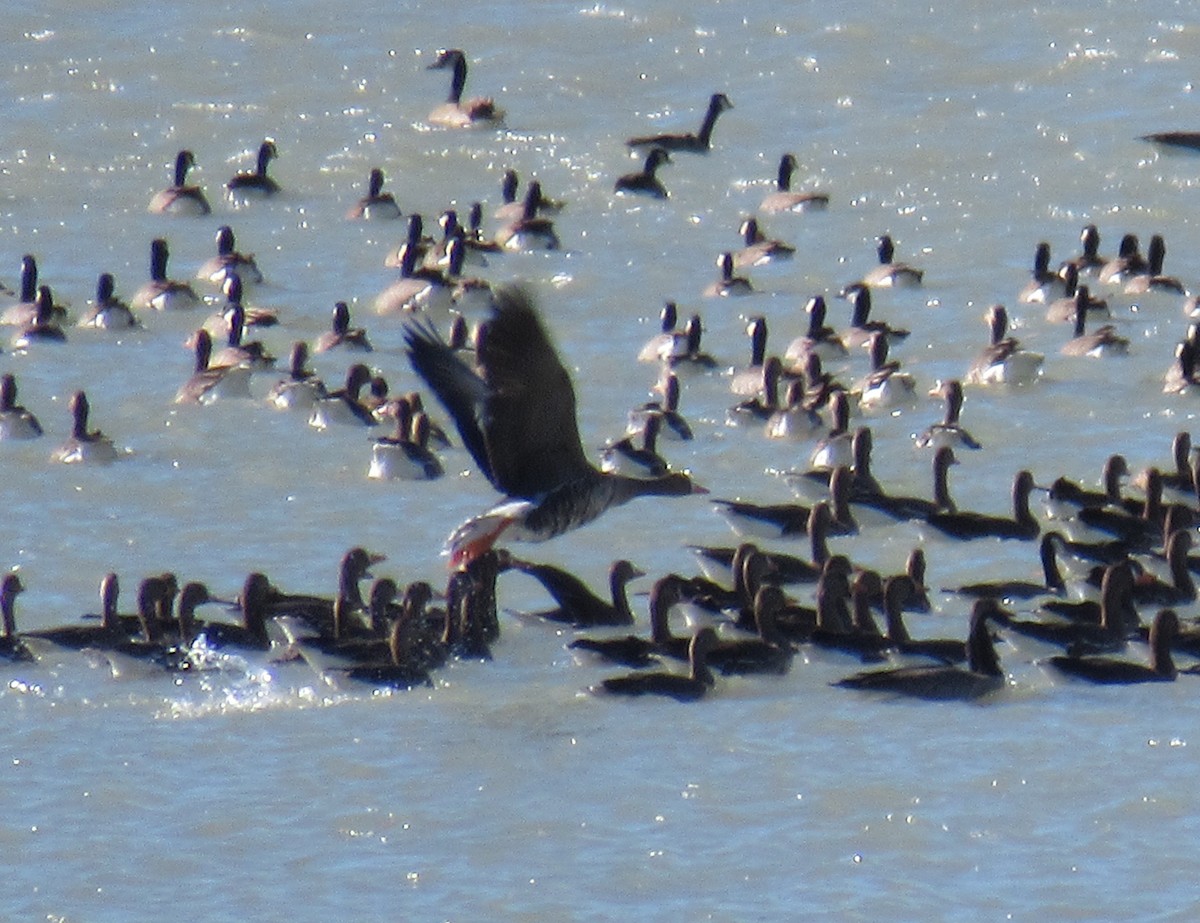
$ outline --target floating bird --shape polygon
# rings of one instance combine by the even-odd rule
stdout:
[[[191,308],[200,305],[200,298],[189,284],[170,279],[167,274],[167,267],[169,252],[167,240],[158,238],[151,242],[150,281],[139,288],[130,301],[130,306],[135,310],[152,309],[162,311]]]
[[[233,202],[244,202],[251,198],[266,198],[278,194],[282,187],[267,174],[269,162],[278,157],[278,151],[274,142],[269,139],[262,142],[257,153],[256,169],[252,172],[241,172],[234,175],[226,184],[227,195]]]
[[[646,157],[642,170],[620,176],[614,183],[614,191],[618,193],[642,195],[660,199],[667,199],[670,195],[657,176],[657,170],[661,165],[672,162],[669,154],[665,148],[655,147],[650,150]]]
[[[17,388],[15,377],[10,373],[5,373],[0,379],[0,440],[24,440],[36,438],[43,434],[43,430],[36,416],[17,402]]]
[[[498,127],[503,123],[505,114],[503,109],[499,108],[492,97],[472,97],[464,100],[463,96],[468,68],[464,52],[458,49],[440,50],[434,62],[428,66],[427,70],[452,69],[451,85],[447,101],[432,110],[427,119],[431,124],[447,128]]]
[[[148,211],[152,213],[188,216],[201,216],[210,214],[211,208],[203,191],[198,185],[187,185],[186,176],[195,163],[194,154],[189,150],[180,150],[177,155],[174,164],[173,184],[155,194],[148,205]]]
[[[1005,677],[993,644],[988,621],[1001,611],[995,599],[977,600],[972,612],[967,642],[968,669],[949,665],[903,667],[862,672],[843,679],[834,684],[843,687],[935,700],[974,700],[996,692],[1005,686]]]
[[[1149,665],[1103,656],[1057,655],[1042,661],[1060,672],[1072,677],[1099,684],[1125,684],[1172,681],[1176,679],[1177,671],[1171,655],[1171,646],[1179,632],[1179,618],[1173,609],[1163,609],[1156,616],[1150,628],[1149,639],[1151,656]]]
[[[401,211],[392,194],[383,192],[384,174],[380,168],[372,168],[369,173],[367,194],[359,199],[346,213],[347,220],[373,221],[378,220],[393,220],[401,216]]]
[[[707,662],[707,657],[719,643],[717,634],[713,628],[705,627],[698,630],[691,640],[689,646],[689,673],[685,675],[659,672],[649,673],[637,673],[607,679],[591,689],[592,693],[630,696],[657,695],[673,698],[679,701],[692,701],[702,698],[716,682]]]
[[[791,190],[792,176],[798,166],[794,154],[786,153],[781,156],[777,174],[776,189],[765,196],[759,206],[759,210],[767,213],[800,212],[814,210],[822,210],[828,206],[829,195],[819,192],[800,192]]]
[[[724,93],[714,93],[711,97],[699,133],[672,133],[635,137],[628,139],[626,145],[632,148],[662,148],[672,152],[706,153],[710,150],[712,134],[718,117],[723,112],[733,108],[733,104]]]
[[[477,349],[478,373],[457,356],[430,325],[410,323],[405,330],[411,363],[453,417],[461,437],[480,470],[507,500],[456,529],[448,541],[451,567],[463,566],[489,548],[503,535],[521,540],[545,540],[589,522],[609,508],[643,495],[676,496],[706,492],[680,471],[649,480],[602,473],[585,458],[575,416],[575,396],[571,381],[548,336],[527,293],[518,287],[498,290],[496,304],[480,332]]]
[[[76,391],[70,399],[69,406],[73,421],[72,436],[50,456],[52,461],[64,463],[105,464],[116,461],[120,456],[111,439],[99,430],[87,430],[90,406],[84,391]]]

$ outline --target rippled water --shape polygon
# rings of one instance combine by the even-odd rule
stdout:
[[[229,222],[268,276],[250,300],[279,310],[284,323],[263,336],[277,354],[325,329],[333,301],[346,298],[379,347],[372,360],[398,391],[415,387],[397,322],[372,316],[371,300],[393,277],[381,262],[403,231],[341,220],[377,164],[406,212],[498,201],[501,171],[512,166],[570,204],[557,223],[566,250],[498,259],[488,276],[530,281],[576,381],[584,442],[598,447],[645,396],[655,371],[631,361],[667,297],[705,316],[707,346],[729,366],[746,361],[745,317],[765,314],[777,348],[800,332],[802,301],[860,276],[884,230],[927,274],[924,288],[878,295],[876,313],[915,331],[897,354],[923,385],[963,372],[987,334],[980,317],[988,303],[1006,301],[1027,344],[1048,354],[1043,381],[1012,393],[970,392],[963,418],[984,446],[951,474],[960,507],[1003,511],[1016,469],[1094,480],[1106,455],[1122,450],[1135,468],[1168,462],[1171,435],[1192,425],[1193,405],[1159,392],[1184,321],[1177,298],[1111,299],[1134,355],[1114,364],[1059,357],[1067,331],[1014,304],[1038,240],[1050,240],[1056,261],[1075,252],[1081,224],[1098,223],[1108,253],[1123,232],[1167,235],[1167,272],[1200,279],[1191,206],[1200,160],[1162,156],[1135,138],[1146,131],[1196,126],[1190,69],[1200,38],[1184,5],[1055,3],[1029,10],[987,4],[889,5],[633,4],[339,5],[271,3],[255,9],[48,4],[11,13],[0,165],[0,278],[13,285],[22,253],[37,254],[44,282],[79,311],[106,269],[128,296],[144,281],[150,239],[169,237],[174,275],[187,276],[212,252],[215,228]],[[7,671],[0,840],[12,858],[0,915],[10,919],[115,920],[186,913],[208,919],[774,919],[821,914],[852,918],[1183,918],[1191,904],[1193,685],[1117,690],[1054,683],[1029,661],[1043,650],[1002,645],[1012,686],[985,707],[878,702],[828,687],[856,664],[812,654],[781,680],[727,680],[700,706],[600,701],[578,693],[603,674],[573,661],[555,630],[506,616],[493,663],[454,663],[431,690],[392,696],[330,690],[301,666],[230,661],[222,672],[185,677],[113,676],[86,661]],[[290,589],[329,593],[340,553],[358,543],[389,555],[379,573],[441,581],[444,534],[495,498],[460,449],[445,454],[450,477],[425,485],[368,482],[369,440],[361,433],[319,433],[256,402],[177,408],[171,400],[192,367],[183,343],[197,317],[151,316],[136,334],[70,331],[68,345],[0,355],[49,433],[37,443],[3,444],[4,565],[22,571],[21,625],[54,625],[91,609],[100,574],[116,569],[131,589],[138,576],[166,569],[231,596],[252,568]],[[626,555],[652,574],[695,570],[683,543],[732,540],[704,501],[638,502],[532,553],[600,582],[612,557]],[[699,437],[667,452],[717,495],[784,501],[788,489],[767,472],[803,464],[810,446],[778,444],[727,423],[724,379],[689,378],[682,403]],[[765,229],[799,246],[791,265],[752,273],[759,295],[732,303],[701,300],[717,252],[737,245],[736,226],[767,189],[785,149],[799,157],[798,185],[831,193],[828,212],[768,219]],[[180,147],[192,148],[210,198],[268,135],[278,142],[279,201],[190,221],[145,213]],[[629,134],[696,127],[709,93],[731,97],[709,157],[678,156],[661,174],[672,195],[665,205],[614,199],[612,178],[637,166],[621,145]],[[470,91],[497,95],[509,112],[505,132],[429,131],[422,119],[445,92],[445,75],[423,69],[443,45],[468,50]],[[898,490],[926,492],[929,462],[909,437],[941,414],[933,401],[874,420],[878,477]],[[936,587],[984,576],[1035,576],[1036,561],[1026,545],[929,543],[930,583]],[[79,470],[46,462],[67,431],[66,399],[86,386],[96,424],[131,451],[117,466]],[[834,542],[859,562],[895,572],[920,537],[907,525]],[[965,605],[941,595],[920,633],[963,635]],[[500,604],[517,611],[546,604],[531,580],[502,577]],[[328,382],[341,379],[349,360],[334,354],[313,360]]]

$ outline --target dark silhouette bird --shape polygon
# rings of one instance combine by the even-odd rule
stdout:
[[[710,150],[712,134],[718,117],[723,112],[733,108],[733,104],[724,93],[714,93],[711,97],[701,127],[697,133],[671,133],[634,137],[627,140],[626,145],[632,148],[662,148],[673,152],[678,151],[696,153],[706,153]]]
[[[1072,677],[1099,684],[1130,684],[1134,683],[1172,681],[1176,679],[1177,671],[1171,655],[1171,646],[1179,631],[1179,619],[1173,609],[1163,609],[1156,616],[1150,628],[1149,640],[1151,657],[1149,665],[1106,656],[1057,655],[1042,661],[1055,669]]]
[[[972,613],[967,645],[968,668],[949,665],[914,666],[866,671],[851,675],[833,684],[844,687],[935,700],[974,700],[998,691],[1005,685],[1005,677],[992,641],[988,620],[997,614],[999,607],[994,598],[976,600]]]

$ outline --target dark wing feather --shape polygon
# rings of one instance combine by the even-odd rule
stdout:
[[[489,456],[483,426],[489,392],[487,384],[479,375],[461,360],[441,337],[431,323],[414,321],[406,326],[405,335],[411,364],[416,372],[431,388],[454,421],[463,442],[481,471],[498,490],[505,491],[505,485],[498,480]]]
[[[577,426],[575,397],[570,377],[541,323],[526,291],[508,286],[498,291],[494,313],[479,341],[478,352],[488,392],[482,427],[493,472],[492,482],[509,496],[534,499],[557,487],[595,472],[584,454]]]

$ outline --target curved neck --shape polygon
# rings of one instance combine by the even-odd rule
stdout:
[[[460,103],[464,89],[467,72],[467,65],[464,57],[457,56],[453,64],[453,68],[451,84],[448,100],[451,103],[456,105]]]
[[[717,118],[721,111],[721,102],[718,98],[714,98],[710,102],[700,129],[696,137],[706,149],[710,144],[712,135]]]

